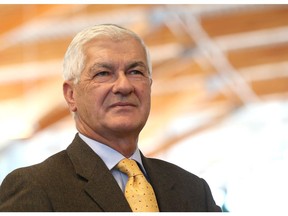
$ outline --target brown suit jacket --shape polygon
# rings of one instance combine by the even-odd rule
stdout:
[[[86,144],[76,135],[72,143],[67,149],[56,154],[39,164],[24,168],[17,169],[8,175],[4,180],[0,188],[0,211],[36,212],[51,211],[57,211],[82,212],[86,211],[103,212],[127,212],[131,210],[121,190],[113,176],[99,156],[94,153],[92,149]],[[142,155],[143,163],[156,194],[160,210],[164,212],[201,211],[222,211],[215,203],[208,185],[204,180],[172,164],[160,160],[147,158]]]

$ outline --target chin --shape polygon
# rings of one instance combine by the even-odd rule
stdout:
[[[117,124],[113,126],[111,126],[117,130],[130,131],[131,131],[135,130],[141,127],[142,126],[140,126],[136,124],[131,124],[123,123],[119,123],[121,124]]]
[[[123,133],[128,133],[126,132],[130,133],[133,132],[133,133],[135,132],[140,133],[141,129],[144,127],[144,123],[138,123],[134,121],[135,122],[128,121],[130,122],[124,121],[120,121],[118,122],[114,122],[112,126],[109,128],[113,128],[114,131],[122,132]]]

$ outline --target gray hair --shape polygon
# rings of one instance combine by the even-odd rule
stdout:
[[[98,25],[95,25],[91,27],[85,29],[80,32],[74,37],[67,50],[64,57],[63,68],[63,76],[65,80],[74,80],[74,84],[78,82],[81,74],[84,69],[85,65],[85,54],[83,48],[86,43],[97,37],[102,36],[107,36],[113,39],[119,39],[123,38],[128,35],[132,36],[135,39],[140,42],[144,49],[146,53],[146,58],[148,66],[149,77],[151,78],[152,70],[152,65],[150,57],[149,51],[143,40],[135,33],[129,30],[114,24],[102,24]]]

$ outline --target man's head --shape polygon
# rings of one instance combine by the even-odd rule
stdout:
[[[109,143],[110,139],[115,141],[116,137],[123,139],[128,138],[136,140],[141,130],[144,126],[147,120],[150,111],[151,77],[151,65],[148,52],[142,40],[132,32],[117,26],[111,25],[99,25],[83,31],[78,34],[73,40],[65,56],[64,71],[65,80],[63,86],[64,95],[71,111],[75,113],[76,127],[80,132],[89,137],[104,143]]]

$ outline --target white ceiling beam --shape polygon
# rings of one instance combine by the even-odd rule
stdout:
[[[17,64],[19,65],[13,64],[14,65],[0,67],[0,84],[8,83],[12,82],[32,80],[59,75],[59,77],[62,77],[62,61],[58,60],[53,60],[55,61],[37,62],[33,62],[22,64]]]
[[[227,52],[233,50],[250,48],[255,47],[272,45],[284,43],[288,43],[288,27],[277,27],[279,28],[274,28],[262,30],[256,30],[258,31],[240,33],[227,35],[216,37],[213,38],[213,40],[222,51]]]

